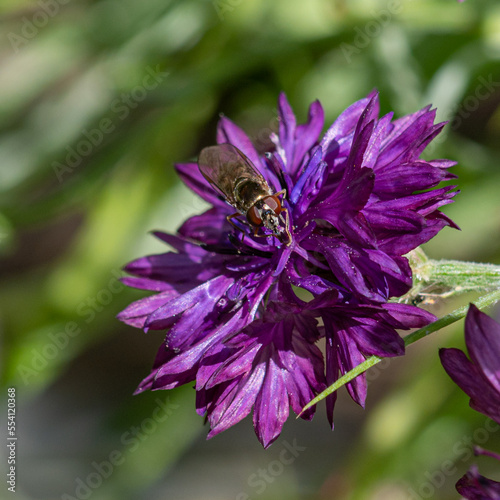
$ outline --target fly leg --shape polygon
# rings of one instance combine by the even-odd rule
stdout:
[[[232,219],[242,215],[240,214],[242,213],[236,212],[226,217],[227,221],[236,229],[242,233],[243,233],[243,236],[241,242],[243,243],[245,235],[246,234],[242,228],[235,224],[232,220]]]
[[[292,237],[290,232],[289,229],[289,213],[287,209],[283,206],[282,205],[281,210],[280,217],[285,226],[285,231],[287,235],[289,241],[285,244],[288,246],[290,245],[292,241]],[[283,195],[283,199],[287,198],[286,197],[287,191],[286,189],[282,189],[282,190],[276,193],[276,196]],[[285,212],[285,218],[281,217],[283,212]]]
[[[290,223],[288,210],[282,206],[281,210],[280,217],[284,223],[285,227],[285,231],[289,240],[286,243],[287,246],[291,246],[290,245],[292,241],[292,237],[289,230],[289,223]],[[285,217],[283,221],[282,213],[285,212]]]

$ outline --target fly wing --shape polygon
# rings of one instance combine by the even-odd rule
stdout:
[[[253,179],[267,188],[267,182],[242,152],[234,146],[226,143],[205,148],[201,151],[198,161],[199,170],[208,182],[232,205],[236,208],[240,209],[234,195],[235,182],[239,179],[244,178],[248,178]]]

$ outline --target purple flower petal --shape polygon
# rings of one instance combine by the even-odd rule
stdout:
[[[348,329],[349,337],[354,339],[359,350],[367,355],[374,355],[382,357],[399,356],[403,355],[405,351],[404,346],[404,341],[391,326],[383,323],[376,319],[367,318],[363,318],[358,325],[354,325]]]
[[[255,431],[264,448],[266,448],[275,441],[281,432],[283,426],[288,417],[289,411],[289,402],[287,388],[282,376],[282,371],[280,367],[276,366],[275,362],[271,356],[267,362],[265,378],[262,387],[257,396],[253,416],[253,420]]]
[[[255,165],[259,171],[262,167],[260,158],[256,150],[251,141],[244,131],[236,125],[230,120],[225,117],[222,117],[217,128],[217,143],[220,144],[229,143],[235,146]]]
[[[145,328],[146,318],[159,308],[163,306],[179,295],[176,291],[172,289],[131,303],[129,306],[117,315],[118,319],[128,324],[137,328]]]
[[[469,354],[473,363],[480,368],[483,375],[500,396],[500,324],[482,312],[472,304],[469,309],[466,319],[465,330],[465,339]]]
[[[296,118],[284,93],[283,92],[279,94],[278,103],[278,114],[280,119],[279,124],[279,134],[280,144],[282,148],[284,165],[287,173],[291,176],[293,176],[294,154],[296,123]]]
[[[341,375],[345,374],[366,360],[356,344],[355,340],[348,335],[346,330],[337,330],[336,335],[338,342],[337,353]],[[345,385],[352,399],[364,409],[367,392],[366,374],[363,373]]]
[[[471,399],[470,406],[478,411],[487,415],[500,424],[500,397],[494,390],[483,381],[479,370],[470,362],[462,351],[450,348],[450,349],[440,349],[440,356],[441,362],[448,374],[454,381]]]
[[[210,438],[236,424],[249,414],[262,387],[265,375],[265,364],[257,364],[253,369],[240,379],[240,381],[234,385],[232,390],[222,398],[220,398],[214,410],[208,413],[208,419],[210,423],[211,429],[207,437]]]
[[[403,329],[420,328],[437,320],[436,316],[427,311],[411,305],[394,303],[382,304],[382,308],[386,310],[388,314],[393,321],[391,324],[398,329]]]
[[[430,164],[423,161],[414,161],[416,162],[401,163],[394,167],[381,169],[377,172],[374,190],[378,196],[384,198],[396,195],[403,196],[411,194],[417,190],[424,190],[438,185],[441,181],[449,179],[453,177],[447,171],[435,167]]]
[[[325,362],[326,366],[326,378],[327,386],[332,385],[339,377],[340,365],[337,354],[334,347],[334,335],[333,334],[327,339],[326,356]],[[336,390],[335,392],[326,397],[326,411],[328,420],[333,431],[334,425],[333,417],[335,405],[338,395]]]
[[[314,149],[324,125],[324,111],[319,101],[314,101],[310,106],[308,114],[308,119],[307,123],[298,125],[296,132],[293,170],[295,173],[302,163],[303,163],[305,158],[310,156],[310,151]]]
[[[226,202],[214,190],[203,176],[200,171],[196,163],[186,163],[184,164],[176,164],[175,167],[181,179],[186,185],[190,189],[203,199],[212,205],[220,207],[227,207]]]
[[[466,344],[473,361],[468,360],[465,354],[457,349],[441,349],[439,353],[443,366],[448,374],[453,380],[471,399],[470,406],[476,410],[487,415],[500,424],[500,391],[497,384],[500,367],[500,358],[495,356],[500,329],[500,325],[471,304],[466,318],[465,329]]]
[[[500,482],[489,479],[479,474],[477,466],[472,466],[468,472],[457,482],[456,487],[457,490],[463,498],[470,500],[500,500]]]
[[[120,281],[127,286],[138,289],[160,292],[168,291],[173,289],[172,285],[163,281],[159,280],[153,280],[145,278],[123,277],[125,278],[120,278]]]
[[[228,238],[228,234],[231,230],[231,226],[227,219],[228,212],[224,212],[217,208],[213,208],[200,215],[192,217],[185,221],[178,231],[184,237],[202,242],[207,245],[220,245],[224,244],[230,246]]]
[[[146,322],[146,326],[155,329],[162,329],[171,326],[173,319],[188,309],[192,308],[199,309],[201,314],[205,308],[205,314],[210,311],[205,305],[213,308],[233,281],[225,276],[219,276],[199,286],[172,300],[167,304],[157,309],[150,314]]]
[[[350,106],[343,112],[341,114],[327,131],[324,136],[320,144],[325,151],[330,151],[336,149],[339,143],[338,139],[348,136],[354,129],[362,113],[363,112],[375,93],[374,93],[356,102]]]

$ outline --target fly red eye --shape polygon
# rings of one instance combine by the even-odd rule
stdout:
[[[279,199],[276,195],[271,195],[264,198],[263,201],[271,210],[273,210],[276,215],[280,215],[282,208],[281,203]]]
[[[254,205],[248,210],[246,215],[247,219],[252,225],[257,226],[261,226],[263,222],[258,210],[256,206]]]

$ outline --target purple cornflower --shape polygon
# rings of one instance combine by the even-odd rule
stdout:
[[[456,487],[457,491],[465,498],[469,500],[500,500],[500,483],[480,475],[477,466],[473,465],[465,475],[457,482]],[[500,461],[500,455],[491,452],[477,447],[475,447],[474,451],[476,455],[488,455]]]
[[[205,213],[189,218],[174,235],[154,233],[175,251],[137,259],[124,269],[137,277],[124,279],[126,285],[158,293],[129,305],[118,317],[126,323],[147,330],[168,330],[151,372],[136,391],[169,389],[195,380],[198,413],[206,415],[211,428],[210,437],[230,427],[253,411],[254,426],[260,442],[266,447],[278,437],[291,407],[296,414],[321,390],[371,355],[394,356],[404,354],[404,345],[396,330],[423,326],[434,319],[433,315],[413,306],[388,302],[389,298],[404,295],[412,285],[412,274],[405,254],[431,238],[447,225],[455,226],[438,208],[452,201],[453,186],[435,189],[440,182],[455,177],[447,171],[454,163],[447,160],[423,161],[419,155],[445,124],[434,124],[435,112],[429,107],[393,122],[391,113],[379,118],[378,94],[373,92],[344,111],[322,137],[324,114],[319,102],[312,103],[306,123],[299,126],[284,94],[279,95],[279,133],[271,135],[274,149],[260,156],[245,133],[227,118],[220,118],[216,143],[236,147],[260,173],[272,194],[284,191],[281,201],[287,217],[279,217],[279,228],[259,227],[257,234],[242,218],[226,220],[235,210],[204,177],[195,162],[175,166],[183,182],[212,206]],[[367,394],[364,374],[346,385],[354,400],[363,406]],[[333,426],[334,394],[327,399],[327,415]],[[326,338],[325,357],[316,344],[321,337]],[[311,419],[315,410],[311,407],[301,418]]]
[[[481,412],[500,424],[500,324],[478,309],[475,305],[471,304],[465,320],[465,341],[471,360],[469,360],[463,351],[455,348],[441,349],[439,354],[444,368],[453,381],[470,397],[470,406],[477,411]]]
[[[470,398],[470,406],[500,424],[500,324],[471,304],[468,311],[465,322],[465,341],[471,360],[461,350],[453,348],[441,349],[439,353],[443,366],[450,377]],[[476,466],[472,466],[468,472],[458,481],[456,486],[459,493],[466,498],[472,500],[500,500],[500,483],[481,476]],[[476,454],[488,455],[500,460],[500,456],[491,452],[477,448]]]

